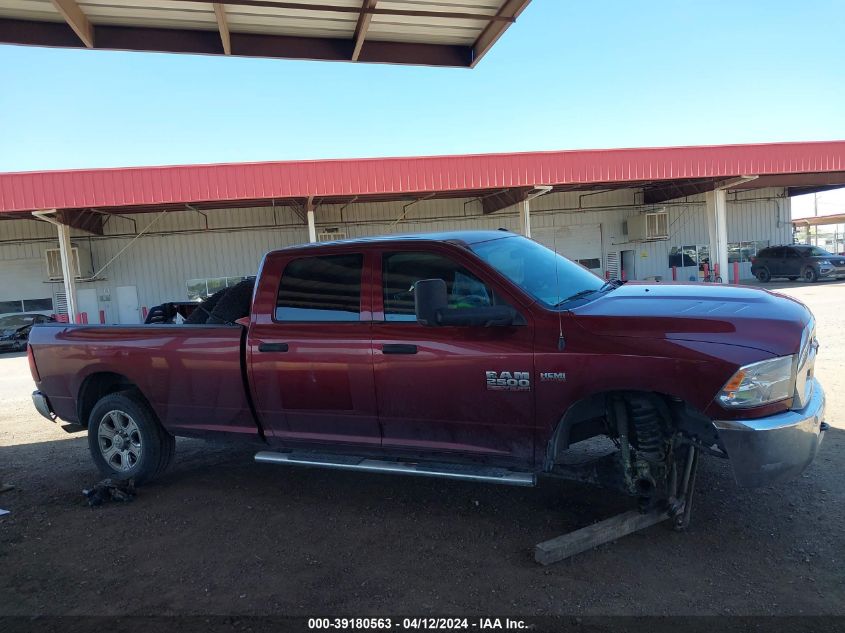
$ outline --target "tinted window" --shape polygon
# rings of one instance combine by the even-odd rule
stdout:
[[[288,263],[283,273],[280,284],[275,317],[279,321],[358,321],[360,317],[361,275],[363,260],[363,254],[350,254],[296,259]]]
[[[826,250],[816,246],[807,246],[805,247],[798,247],[794,249],[799,252],[801,257],[828,257],[833,255]]]
[[[566,301],[568,297],[580,292],[596,291],[603,287],[603,280],[594,274],[536,242],[520,236],[511,236],[473,244],[470,247],[480,258],[531,295],[549,306],[555,306]]]
[[[447,257],[438,254],[425,252],[397,252],[383,255],[383,264],[384,313],[386,321],[416,321],[413,289],[416,282],[425,279],[441,279],[446,282],[448,298],[450,308],[480,307],[494,305],[493,293],[482,281],[464,267]]]

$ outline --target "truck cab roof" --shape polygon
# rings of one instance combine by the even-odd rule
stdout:
[[[505,229],[496,230],[478,230],[452,231],[406,234],[396,234],[343,239],[326,242],[313,243],[296,245],[275,250],[271,252],[288,252],[296,250],[304,250],[319,249],[325,246],[350,245],[370,245],[412,241],[419,242],[444,242],[465,245],[479,243],[516,235]]]

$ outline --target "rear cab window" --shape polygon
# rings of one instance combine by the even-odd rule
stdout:
[[[295,258],[288,262],[281,275],[273,319],[278,322],[342,322],[359,321],[361,317],[361,293],[364,256],[360,253],[342,254]]]

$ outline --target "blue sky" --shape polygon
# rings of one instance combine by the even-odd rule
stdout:
[[[475,70],[48,49],[0,46],[0,171],[208,162],[461,153],[607,147],[845,139],[845,2],[834,0],[703,1],[665,0],[575,2],[559,0],[535,0]]]

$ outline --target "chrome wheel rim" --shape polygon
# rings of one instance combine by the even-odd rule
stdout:
[[[133,418],[123,411],[113,410],[105,414],[100,420],[97,433],[99,449],[103,458],[110,467],[117,471],[129,471],[139,462],[142,451],[142,442],[139,428]]]

